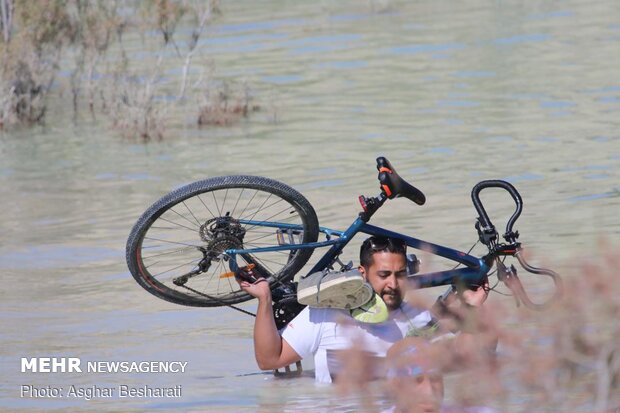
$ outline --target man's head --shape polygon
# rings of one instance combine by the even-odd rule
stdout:
[[[386,237],[373,236],[365,240],[362,245],[360,251],[360,265],[359,270],[367,281],[373,288],[376,293],[384,300],[389,310],[395,310],[399,308],[403,300],[407,279],[406,245],[402,240]]]
[[[399,411],[403,413],[440,413],[444,395],[444,383],[442,374],[436,370],[423,365],[424,358],[418,350],[427,345],[417,338],[405,338],[391,347],[386,356],[387,372],[387,392]]]

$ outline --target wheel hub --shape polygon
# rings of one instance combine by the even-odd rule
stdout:
[[[242,248],[243,244],[238,238],[229,235],[223,234],[208,242],[207,249],[210,255],[214,258],[218,256],[228,249],[235,249]]]
[[[210,219],[201,225],[199,232],[201,239],[207,243],[211,243],[222,238],[230,239],[234,238],[240,245],[246,232],[239,222],[239,221],[231,217],[227,214],[224,216]]]

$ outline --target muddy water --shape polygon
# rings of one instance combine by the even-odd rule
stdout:
[[[600,237],[620,242],[620,80],[620,11],[615,1],[502,3],[478,1],[461,3],[426,1],[316,2],[223,2],[223,15],[209,30],[200,50],[215,62],[217,77],[247,81],[263,110],[235,127],[196,130],[189,112],[177,113],[164,141],[144,144],[122,140],[103,119],[72,124],[58,101],[45,128],[0,133],[0,229],[0,270],[4,284],[1,294],[0,409],[102,411],[323,411],[356,406],[356,400],[334,400],[326,389],[316,388],[310,378],[283,381],[258,372],[252,353],[252,318],[225,308],[195,309],[168,304],[147,294],[131,279],[124,261],[124,244],[132,224],[147,206],[174,187],[205,177],[236,173],[263,175],[287,182],[305,194],[317,210],[321,225],[343,228],[357,215],[357,195],[377,193],[374,157],[385,154],[401,174],[425,192],[429,202],[422,208],[400,199],[389,203],[373,218],[374,223],[409,232],[427,240],[465,250],[476,241],[469,192],[478,180],[496,178],[512,181],[525,200],[525,209],[516,227],[539,261],[563,266],[567,258],[592,254]],[[188,361],[186,372],[176,374],[120,373],[20,373],[20,357],[77,356],[83,360]],[[166,399],[114,398],[20,398],[20,386],[110,387],[122,385],[182,387],[182,397]],[[508,198],[495,194],[486,199],[499,227],[511,208]],[[356,259],[353,247],[345,259]],[[180,74],[172,68],[168,77]]]

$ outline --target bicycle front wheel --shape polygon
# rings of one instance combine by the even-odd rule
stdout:
[[[224,252],[229,249],[250,249],[281,245],[315,242],[318,238],[319,226],[315,211],[305,197],[289,186],[271,179],[252,176],[223,176],[204,180],[184,186],[166,195],[150,207],[140,218],[133,228],[127,241],[126,258],[131,274],[140,285],[155,296],[174,303],[191,306],[218,306],[246,301],[253,298],[240,289],[228,265],[229,258]],[[300,249],[239,254],[236,259],[240,267],[251,264],[259,275],[265,277],[271,285],[288,280],[306,264],[314,249]]]

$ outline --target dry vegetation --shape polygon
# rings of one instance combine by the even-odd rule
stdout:
[[[248,85],[233,85],[213,79],[212,70],[203,70],[197,79],[192,77],[191,67],[200,52],[200,41],[207,27],[220,14],[219,1],[179,0],[0,0],[0,125],[0,129],[39,124],[45,122],[51,90],[70,90],[75,121],[80,118],[80,108],[86,108],[92,117],[102,114],[125,136],[145,140],[163,138],[170,107],[191,107],[197,125],[231,125],[258,109],[258,105],[252,105]],[[158,44],[145,46],[156,51],[152,62],[145,64],[126,50],[124,39],[129,35],[139,33],[144,43],[147,33],[158,33]],[[163,80],[162,66],[178,65],[181,79]],[[58,72],[62,68],[70,73],[67,79],[59,79]],[[182,36],[176,32],[181,25],[186,30]],[[189,105],[197,100],[199,105]],[[179,82],[176,87],[170,82]]]
[[[199,104],[199,112],[198,123],[200,126],[207,125],[229,125],[236,122],[241,117],[248,117],[250,113],[259,110],[259,106],[253,103],[253,98],[250,90],[247,84],[244,84],[239,87],[232,87],[225,82],[214,87],[207,87],[203,92]]]
[[[603,246],[601,255],[575,266],[572,274],[564,274],[565,293],[562,298],[546,311],[536,312],[523,308],[515,308],[511,300],[502,300],[503,305],[488,305],[484,313],[470,315],[469,326],[474,327],[480,342],[470,348],[454,348],[452,341],[441,341],[434,345],[420,346],[417,356],[420,365],[433,366],[445,372],[446,394],[452,403],[461,406],[491,406],[502,412],[591,412],[608,413],[620,411],[620,289],[617,271],[620,266],[620,258],[611,248]],[[346,392],[359,392],[365,396],[365,411],[380,411],[368,407],[368,382],[358,379],[364,375],[345,376],[339,387]],[[499,336],[498,354],[492,356],[479,350],[489,336]],[[363,371],[364,357],[348,357],[348,371]]]

